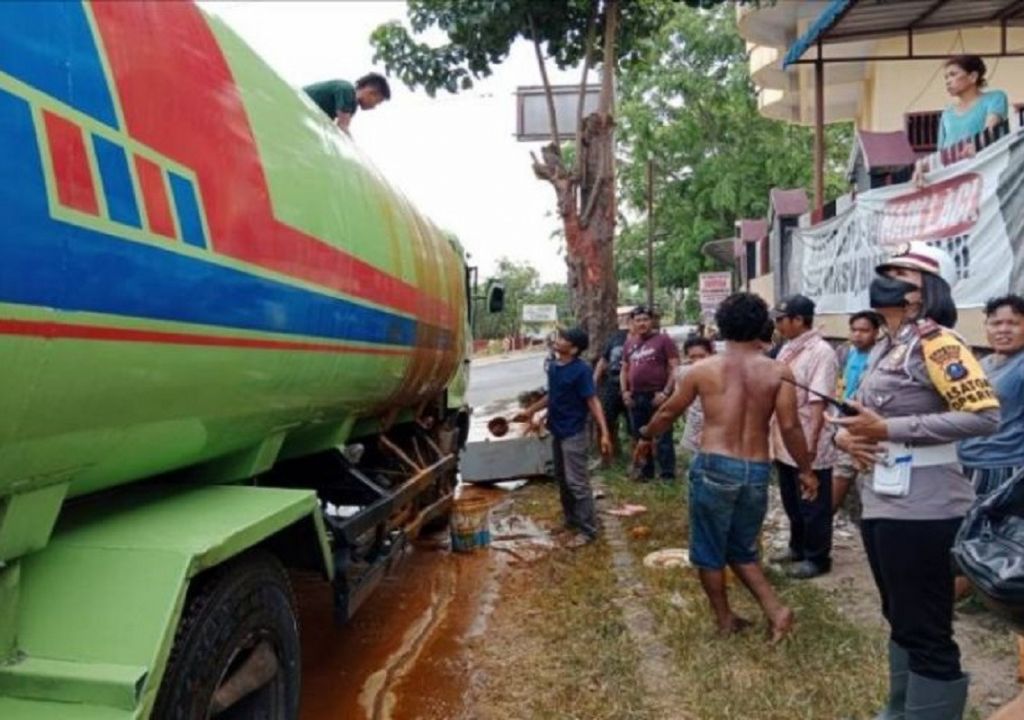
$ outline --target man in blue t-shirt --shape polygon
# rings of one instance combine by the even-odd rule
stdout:
[[[989,300],[985,308],[985,327],[988,341],[994,352],[981,360],[981,364],[995,391],[1000,403],[1001,416],[999,428],[995,434],[967,439],[960,442],[958,450],[959,458],[980,499],[993,492],[1024,467],[1024,298],[1013,294]]]
[[[600,429],[600,445],[602,454],[607,456],[612,450],[611,440],[602,409],[596,396],[591,367],[579,357],[589,346],[588,334],[581,328],[560,329],[553,343],[555,359],[547,364],[548,394],[516,417],[516,421],[525,421],[542,408],[548,407],[547,426],[553,437],[554,470],[560,493],[566,528],[577,533],[566,544],[570,547],[579,547],[595,540],[598,533],[597,520],[592,488],[589,481],[587,461],[588,438],[586,427],[588,410]]]
[[[837,392],[838,398],[845,401],[852,398],[856,392],[866,369],[869,355],[877,340],[881,324],[881,317],[869,309],[852,314],[849,321],[849,342],[836,352],[840,370]],[[833,466],[832,483],[831,509],[833,516],[843,504],[851,488],[856,492],[854,481],[859,473],[850,456],[840,451]]]

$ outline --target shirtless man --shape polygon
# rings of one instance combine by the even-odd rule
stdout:
[[[721,633],[727,634],[741,630],[752,623],[734,614],[728,603],[724,572],[727,564],[756,598],[769,621],[772,643],[780,640],[792,629],[794,613],[781,603],[764,574],[758,555],[758,539],[767,508],[770,468],[769,423],[774,413],[785,445],[797,463],[802,493],[806,499],[816,497],[818,486],[798,416],[795,390],[785,379],[794,379],[787,365],[764,356],[759,337],[768,320],[768,308],[760,296],[738,292],[725,300],[716,312],[716,322],[726,345],[725,351],[694,365],[648,424],[639,430],[642,452],[650,452],[650,440],[669,427],[699,397],[705,414],[700,447],[690,466],[690,561],[697,569]]]

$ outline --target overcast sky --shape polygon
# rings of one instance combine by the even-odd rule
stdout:
[[[515,88],[520,85],[539,85],[540,80],[531,45],[520,41],[495,74],[456,96],[441,92],[433,100],[421,90],[411,91],[396,79],[392,79],[392,100],[369,112],[358,111],[351,125],[353,138],[393,183],[438,224],[456,233],[486,276],[502,255],[532,263],[544,280],[565,281],[565,265],[551,232],[559,227],[552,188],[532,175],[528,151],[539,144],[515,142]],[[372,64],[373,51],[368,38],[374,27],[390,20],[405,20],[405,2],[348,0],[332,2],[202,2],[203,9],[223,17],[284,79],[297,87],[333,77],[354,80],[371,69],[383,72],[383,64]],[[553,83],[579,82],[577,73],[559,73],[552,64],[549,68]]]

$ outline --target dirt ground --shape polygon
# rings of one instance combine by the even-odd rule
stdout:
[[[634,488],[623,480],[611,481],[603,508],[638,499],[650,507],[647,514],[621,521],[605,514],[602,541],[574,551],[560,546],[558,497],[548,482],[513,491],[492,490],[492,545],[471,554],[450,553],[445,534],[420,542],[351,622],[338,627],[331,622],[330,597],[297,582],[303,625],[303,720],[518,720],[554,718],[588,720],[675,720],[732,718],[833,720],[869,717],[884,693],[884,624],[858,536],[850,524],[837,527],[833,573],[800,585],[773,575],[784,601],[798,609],[798,629],[783,649],[770,649],[760,633],[723,641],[712,633],[698,584],[688,569],[669,574],[644,568],[639,561],[651,548],[682,544],[685,533],[680,489]],[[971,718],[983,719],[1017,692],[1015,637],[987,612],[969,606],[958,613],[956,631],[971,679]],[[785,516],[774,506],[766,524],[765,545],[784,543]],[[820,687],[801,699],[806,677],[815,677]],[[739,592],[738,610],[748,615],[757,611]]]
[[[1017,675],[1017,649],[1015,635],[995,617],[983,609],[976,600],[959,603],[954,625],[954,633],[961,650],[965,671],[971,675],[970,704],[977,709],[981,717],[985,717],[1020,691]],[[885,632],[885,622],[881,614],[877,595],[857,529],[852,523],[841,518],[834,529],[833,572],[810,581],[824,591],[829,599],[842,613],[862,627],[877,628],[879,632]],[[787,521],[780,505],[776,503],[770,510],[765,529],[773,547],[781,548],[785,545]]]

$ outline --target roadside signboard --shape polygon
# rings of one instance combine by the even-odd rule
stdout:
[[[522,308],[522,323],[533,323],[552,324],[557,323],[557,306],[554,304],[524,304]]]
[[[546,95],[543,86],[523,86],[517,88],[516,117],[517,124],[516,137],[518,141],[542,141],[547,142],[553,139]],[[552,85],[552,97],[555,108],[555,121],[562,140],[575,137],[579,94],[579,85]],[[588,85],[585,90],[583,116],[596,112],[599,103],[600,85]]]
[[[699,299],[702,315],[707,316],[713,315],[719,304],[732,293],[732,272],[706,272],[699,275]]]

